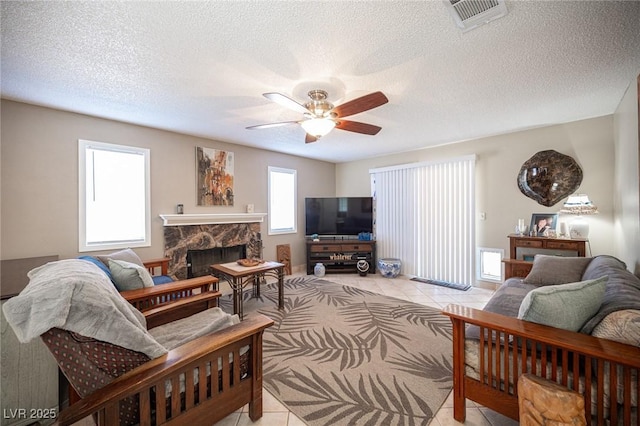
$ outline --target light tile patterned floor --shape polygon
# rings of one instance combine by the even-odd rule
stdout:
[[[411,281],[406,277],[401,276],[394,279],[384,278],[377,274],[361,277],[356,274],[329,274],[324,278],[337,283],[352,286],[439,309],[450,303],[455,303],[480,309],[484,306],[493,294],[493,290],[475,287],[465,292],[457,290]],[[215,426],[301,426],[306,424],[292,413],[265,389],[263,393],[263,417],[255,423],[251,422],[248,416],[247,406],[222,420]],[[471,401],[467,401],[467,418],[464,424],[470,426],[514,426],[519,423],[510,419]],[[453,404],[452,395],[447,399],[431,423],[432,426],[445,426],[462,424],[453,419]],[[86,426],[94,424],[89,418],[84,422],[79,422],[74,426]],[[221,292],[230,293],[228,286],[221,285]],[[300,276],[305,274],[297,273],[293,276]]]

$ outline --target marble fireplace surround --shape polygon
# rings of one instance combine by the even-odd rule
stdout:
[[[213,214],[185,215],[160,215],[164,221],[164,239],[165,243],[164,256],[171,258],[168,274],[178,279],[187,279],[186,255],[188,250],[201,250],[219,247],[229,247],[246,244],[247,258],[260,258],[262,246],[260,224],[264,219],[265,214],[227,214],[221,215]]]

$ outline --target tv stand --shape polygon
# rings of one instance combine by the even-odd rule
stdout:
[[[307,240],[307,274],[310,275],[314,273],[314,266],[318,263],[322,263],[325,267],[327,273],[359,273],[356,266],[359,259],[366,259],[369,263],[369,269],[368,273],[375,273],[376,269],[376,242],[372,240],[342,239],[339,237],[335,239],[323,239],[319,241]]]

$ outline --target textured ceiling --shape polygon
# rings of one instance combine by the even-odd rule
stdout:
[[[340,162],[605,115],[613,113],[632,79],[640,72],[640,1],[507,1],[508,15],[467,33],[458,29],[442,1],[343,1],[87,2],[1,2],[1,94],[4,98],[307,157]],[[260,96],[263,92],[279,91],[304,103],[307,91],[316,87],[328,90],[330,99],[335,105],[378,90],[386,94],[390,103],[349,118],[383,127],[376,137],[335,130],[314,144],[304,144],[304,132],[298,125],[246,131],[248,125],[300,119],[300,115]]]

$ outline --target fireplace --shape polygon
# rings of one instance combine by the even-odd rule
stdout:
[[[201,276],[210,275],[210,265],[215,264],[231,262],[241,259],[246,258],[246,244],[227,247],[216,247],[207,249],[195,250],[188,250],[186,255],[187,277],[192,278]]]
[[[171,259],[168,274],[179,279],[185,279],[191,276],[198,276],[209,274],[209,265],[216,263],[223,263],[233,261],[242,258],[262,258],[262,244],[260,230],[260,223],[234,223],[212,224],[164,226],[165,249],[164,254]],[[223,260],[213,260],[209,258],[202,260],[203,265],[197,267],[198,271],[193,270],[189,272],[187,257],[188,251],[205,251],[211,249],[233,248],[239,246],[244,246],[241,252],[231,252],[224,255]]]

